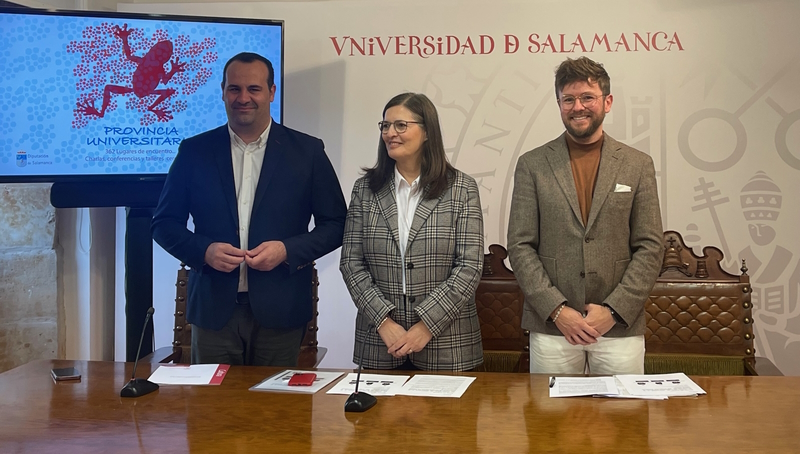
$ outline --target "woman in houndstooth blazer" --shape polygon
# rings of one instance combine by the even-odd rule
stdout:
[[[404,93],[391,99],[383,110],[377,164],[356,181],[348,211],[341,255],[340,270],[358,311],[355,336],[354,362],[358,362],[362,344],[364,348],[363,366],[374,369],[471,370],[483,362],[480,328],[475,303],[475,292],[482,272],[484,252],[482,211],[477,184],[473,178],[455,169],[447,162],[437,112],[430,100],[423,94]]]

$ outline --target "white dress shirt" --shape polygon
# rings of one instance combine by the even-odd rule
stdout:
[[[419,176],[410,184],[404,179],[395,166],[395,177],[396,195],[398,215],[398,230],[400,245],[401,259],[401,263],[405,264],[405,255],[410,229],[414,218],[415,212],[420,200],[422,192],[419,187],[420,178]],[[403,272],[403,292],[406,293],[406,285],[405,272]]]
[[[271,127],[271,122],[256,141],[247,144],[228,126],[230,138],[232,161],[238,209],[240,244],[240,249],[247,251],[251,245],[248,245],[249,226],[253,202],[266,150],[267,140]],[[247,274],[247,265],[243,262],[240,266],[240,275],[238,289],[239,293],[248,291]]]

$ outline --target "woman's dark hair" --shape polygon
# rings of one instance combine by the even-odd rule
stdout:
[[[403,106],[413,114],[414,120],[423,123],[418,125],[425,130],[427,138],[422,144],[420,181],[419,186],[424,191],[422,196],[426,199],[438,198],[448,186],[448,180],[454,176],[455,170],[447,160],[444,147],[438,115],[435,107],[428,97],[423,94],[411,93],[403,93],[392,98],[384,108],[382,118],[385,118],[386,111],[392,107]],[[373,193],[377,193],[394,175],[395,160],[389,156],[386,146],[381,136],[378,147],[378,157],[376,165],[371,168],[362,168],[369,182],[369,186]]]

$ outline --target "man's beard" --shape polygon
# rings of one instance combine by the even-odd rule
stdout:
[[[601,110],[600,114],[598,116],[592,112],[588,112],[588,116],[591,121],[587,128],[581,131],[574,129],[569,122],[569,118],[563,122],[567,131],[573,138],[580,139],[589,138],[597,131],[604,121],[605,116],[605,112]]]

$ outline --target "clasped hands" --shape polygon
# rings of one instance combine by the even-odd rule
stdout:
[[[267,241],[262,243],[253,249],[246,251],[235,247],[228,243],[217,242],[210,244],[205,253],[205,263],[214,269],[223,272],[230,272],[239,267],[243,261],[251,268],[261,271],[270,271],[287,259],[287,253],[284,244],[280,241]]]
[[[384,343],[388,348],[388,353],[394,357],[399,359],[411,353],[421,351],[432,338],[432,334],[422,320],[414,325],[407,331],[400,325],[395,322],[390,318],[387,318],[378,331]]]
[[[571,345],[589,345],[597,342],[597,339],[607,333],[616,323],[608,307],[596,304],[590,303],[585,305],[586,311],[585,315],[570,307],[566,306],[562,309],[555,323],[557,327],[562,333]]]

